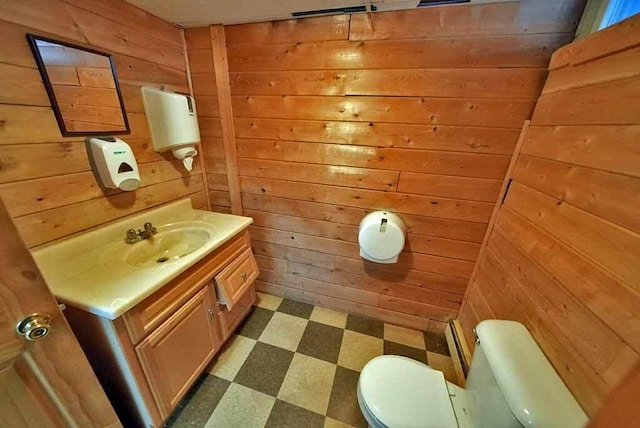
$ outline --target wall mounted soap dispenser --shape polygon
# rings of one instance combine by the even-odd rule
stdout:
[[[200,137],[195,104],[193,97],[151,87],[141,87],[141,93],[154,148],[158,152],[171,151],[176,158],[182,160],[186,169],[190,171],[192,167],[193,157],[197,155],[196,146],[200,141]]]
[[[87,139],[88,151],[94,174],[101,187],[113,189],[119,188],[126,191],[132,191],[138,188],[140,184],[140,177],[136,160],[132,150],[128,144],[118,138],[112,137],[96,137]]]

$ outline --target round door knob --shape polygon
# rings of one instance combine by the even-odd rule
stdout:
[[[50,331],[50,325],[51,319],[49,315],[37,313],[31,315],[20,321],[16,327],[16,331],[28,340],[34,340],[42,338],[48,335]]]

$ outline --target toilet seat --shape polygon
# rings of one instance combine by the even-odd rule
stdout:
[[[408,358],[399,356],[381,356],[369,361],[363,369],[360,376],[358,386],[358,393],[368,412],[383,426],[391,428],[457,428],[458,426],[449,395],[445,380],[442,372],[431,369],[429,366]]]

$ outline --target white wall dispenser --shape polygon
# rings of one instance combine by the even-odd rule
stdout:
[[[88,148],[90,160],[94,174],[101,187],[113,189],[119,188],[126,191],[132,191],[138,188],[140,184],[140,177],[137,163],[133,152],[128,144],[118,138],[112,137],[93,137],[87,139]]]
[[[196,147],[200,139],[195,103],[192,97],[168,91],[146,86],[141,88],[143,102],[154,148],[158,152],[171,151],[176,158],[182,160],[186,170],[192,171],[193,157],[197,155]]]
[[[387,211],[375,211],[365,216],[360,223],[359,230],[358,240],[360,247],[360,256],[368,260],[378,263],[385,263],[387,264],[396,263],[399,255],[404,248],[406,228],[401,219],[396,215]]]

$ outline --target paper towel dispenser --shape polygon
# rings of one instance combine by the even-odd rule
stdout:
[[[173,155],[178,159],[183,160],[183,164],[189,171],[192,167],[193,158],[197,153],[196,146],[200,141],[200,137],[195,103],[192,97],[161,89],[146,86],[141,88],[143,102],[154,148],[158,152],[172,151]]]
[[[360,247],[360,256],[368,260],[378,263],[396,263],[399,255],[404,248],[406,228],[401,219],[396,215],[387,211],[375,211],[365,216],[360,223],[359,228],[358,240]]]

